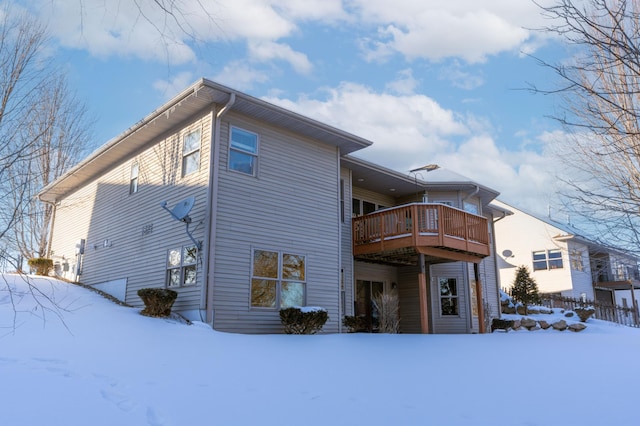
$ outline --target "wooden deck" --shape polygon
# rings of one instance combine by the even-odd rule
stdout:
[[[397,264],[416,264],[417,254],[427,255],[431,262],[462,261],[479,262],[490,254],[488,220],[483,217],[441,204],[412,203],[375,212],[352,220],[353,252],[356,259],[380,263]]]

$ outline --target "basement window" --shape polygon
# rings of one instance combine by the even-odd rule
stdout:
[[[440,295],[441,315],[444,316],[459,316],[458,304],[457,283],[455,278],[439,278]]]
[[[168,250],[167,257],[167,288],[176,287],[187,286],[196,284],[197,266],[197,246],[182,246],[184,247],[175,248]]]

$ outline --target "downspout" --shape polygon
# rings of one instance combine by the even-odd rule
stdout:
[[[338,287],[338,332],[342,334],[342,320],[343,316],[342,307],[342,303],[343,273],[342,240],[342,231],[343,225],[342,218],[344,214],[344,208],[346,208],[346,200],[343,205],[342,201],[345,195],[344,187],[341,183],[341,173],[340,148],[336,147],[337,179],[337,200],[338,210],[337,214],[338,236]]]
[[[476,185],[476,189],[471,193],[462,199],[462,207],[464,210],[464,202],[468,200],[470,198],[478,194],[480,190],[480,186]],[[480,205],[479,207],[481,207]]]
[[[222,116],[234,105],[236,98],[236,93],[230,93],[229,99],[222,109],[217,112],[215,116],[212,140],[210,144],[209,175],[206,210],[205,215],[206,220],[205,227],[205,259],[203,267],[203,273],[204,279],[203,288],[200,300],[200,314],[204,309],[206,323],[210,324],[213,329],[214,323],[213,298],[213,277],[215,263],[212,260],[213,254],[212,252],[215,247],[216,231],[216,223],[217,217],[214,213],[214,205],[218,196],[219,163],[220,155],[220,125]]]

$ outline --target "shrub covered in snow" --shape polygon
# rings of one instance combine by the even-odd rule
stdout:
[[[328,319],[328,313],[324,308],[318,307],[291,307],[289,308],[281,309],[279,313],[281,321],[284,327],[285,334],[315,334],[320,331]]]
[[[35,270],[35,274],[43,276],[47,276],[53,268],[53,260],[45,258],[28,258],[28,264],[31,268]]]
[[[367,322],[365,317],[359,316],[345,316],[342,322],[343,326],[347,328],[350,333],[366,331],[367,327]]]
[[[586,307],[579,307],[574,309],[574,311],[578,316],[579,317],[581,322],[586,322],[589,318],[589,317],[595,313],[595,308],[592,306],[588,306]]]
[[[137,294],[141,298],[145,305],[145,307],[141,312],[142,315],[153,317],[168,317],[171,313],[172,306],[178,295],[176,291],[170,289],[158,288],[144,288],[139,290]]]

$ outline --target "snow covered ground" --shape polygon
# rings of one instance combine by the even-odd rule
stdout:
[[[33,287],[16,275],[0,275],[0,424],[4,426],[41,425],[90,426],[284,425],[581,425],[640,425],[637,395],[640,376],[640,330],[591,319],[586,330],[579,333],[548,330],[500,332],[482,335],[402,335],[356,334],[300,336],[290,335],[239,335],[217,332],[201,322],[189,325],[172,320],[141,317],[137,309],[121,307],[84,288],[48,279],[30,277]]]

